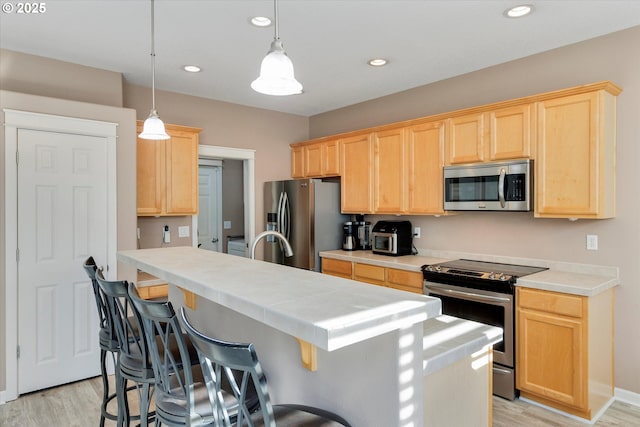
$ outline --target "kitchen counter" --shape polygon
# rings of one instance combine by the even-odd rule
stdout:
[[[321,257],[414,271],[419,271],[422,265],[449,261],[455,259],[471,259],[484,261],[533,266],[550,268],[547,270],[517,279],[516,286],[519,286],[583,296],[593,296],[620,284],[617,267],[592,265],[510,257],[494,256],[446,251],[437,251],[421,250],[427,255],[411,255],[395,257],[374,254],[370,251],[351,251],[336,250],[320,252]]]
[[[409,426],[445,425],[452,420],[460,425],[468,424],[467,419],[479,426],[489,426],[491,418],[490,354],[492,345],[501,339],[501,329],[447,316],[440,316],[440,301],[436,298],[380,287],[300,269],[188,247],[119,251],[118,259],[169,283],[169,299],[176,309],[189,306],[183,296],[185,291],[195,293],[193,309],[187,309],[187,314],[196,327],[204,333],[223,340],[254,343],[269,382],[270,393],[274,403],[292,402],[320,407],[340,414],[354,426]],[[305,369],[300,362],[303,350],[300,339],[317,346],[317,370]],[[465,390],[459,390],[459,383],[465,383]]]
[[[132,264],[139,269],[211,301],[225,306],[241,314],[310,343],[326,351],[331,351],[440,315],[440,299],[398,292],[381,287],[372,288],[368,285],[353,281],[319,274],[315,272],[188,247],[162,248],[122,251],[118,252],[118,260]]]

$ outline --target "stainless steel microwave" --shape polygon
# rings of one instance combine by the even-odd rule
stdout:
[[[460,165],[444,167],[444,209],[452,211],[461,210],[470,211],[475,210],[498,211],[530,211],[533,207],[532,199],[533,189],[533,161],[527,159],[500,162]]]

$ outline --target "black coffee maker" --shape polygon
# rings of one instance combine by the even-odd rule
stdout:
[[[354,221],[348,221],[343,223],[343,238],[342,249],[348,251],[352,251],[358,249],[358,245],[357,234],[358,223]]]

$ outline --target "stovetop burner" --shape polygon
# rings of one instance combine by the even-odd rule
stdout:
[[[467,259],[460,259],[441,263],[422,266],[423,275],[425,280],[440,283],[460,286],[479,289],[492,290],[505,293],[513,293],[513,286],[518,278],[527,275],[546,270],[547,268],[469,260]]]

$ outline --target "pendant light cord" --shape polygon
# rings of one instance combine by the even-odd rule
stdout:
[[[279,40],[279,27],[278,8],[278,1],[276,0],[274,0],[274,7],[275,27],[275,40]]]
[[[154,0],[151,0],[151,51],[152,73],[152,109],[155,113],[156,110],[155,97],[155,40],[154,7]]]

